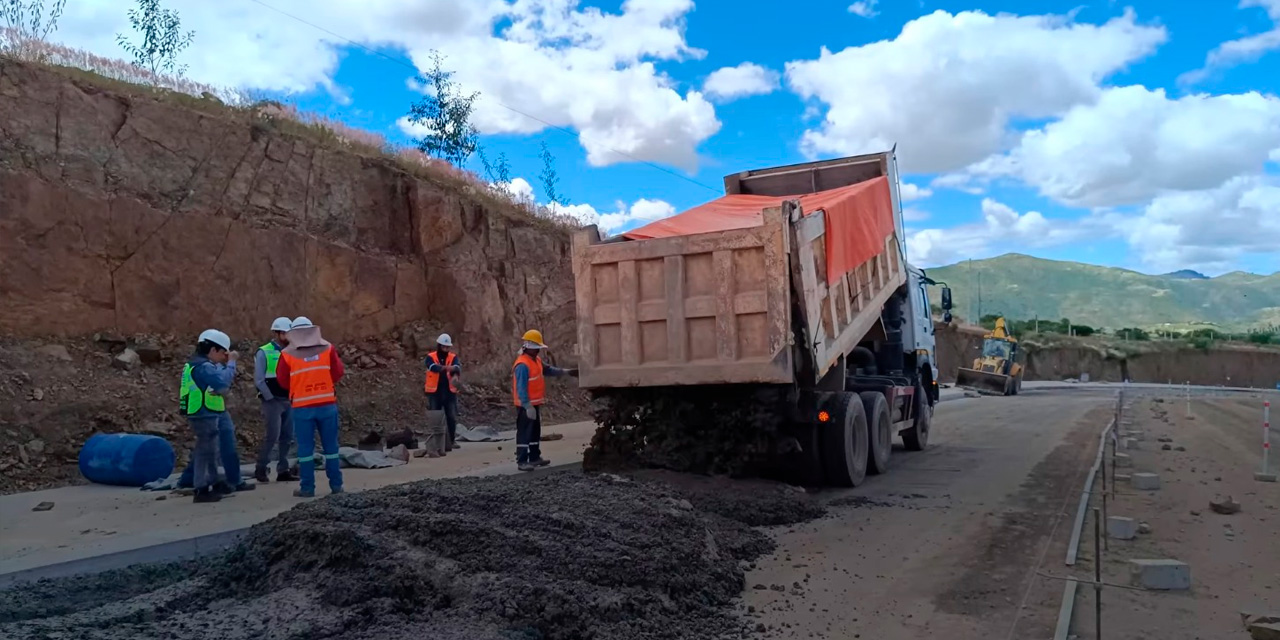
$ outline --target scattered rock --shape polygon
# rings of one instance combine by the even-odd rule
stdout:
[[[1179,445],[1174,448],[1175,451],[1184,452],[1188,449],[1184,446]]]
[[[419,448],[412,451],[412,456],[415,458],[421,458],[427,456],[427,450],[423,448]]]
[[[162,352],[159,345],[153,342],[140,342],[133,346],[132,350],[138,355],[141,362],[147,364],[154,364],[159,363],[162,359]]]
[[[981,396],[981,394],[975,391],[966,390],[963,394],[965,398],[977,398]]]
[[[36,352],[42,354],[48,358],[64,362],[71,362],[73,359],[66,347],[62,345],[54,344],[42,346],[36,349]]]
[[[94,341],[104,348],[113,351],[118,348],[124,347],[127,343],[126,339],[114,333],[106,332],[101,332],[94,335]]]
[[[49,511],[53,509],[56,503],[47,501],[45,502],[41,502],[31,509],[34,512],[40,512]]]
[[[140,432],[155,435],[163,437],[171,435],[175,432],[175,425],[166,422],[156,421],[152,421],[144,424]]]
[[[140,364],[141,360],[137,352],[127,348],[115,357],[112,364],[116,368],[122,370],[131,370]]]
[[[785,592],[786,589],[784,585],[778,584],[773,584],[768,588],[776,592]]]
[[[1202,512],[1195,510],[1190,510],[1190,515],[1195,516],[1200,516]]]
[[[390,458],[408,462],[410,458],[409,450],[405,445],[401,444],[387,450],[386,455]]]
[[[1161,448],[1163,450],[1168,451],[1173,449],[1172,445],[1168,444],[1164,444]]]
[[[1158,397],[1153,399],[1153,402],[1156,403],[1160,404],[1165,402],[1166,401],[1162,398],[1158,398]]]
[[[1259,615],[1241,612],[1242,626],[1250,633],[1250,637],[1254,640],[1280,640],[1280,614],[1267,614]]]
[[[43,401],[45,394],[43,390],[39,388],[33,388],[29,394],[29,398],[33,401]]]
[[[1137,530],[1139,534],[1149,534],[1152,532],[1152,528],[1150,524],[1146,522],[1140,522]]]
[[[30,458],[25,446],[20,444],[18,446],[18,456],[21,463],[25,465],[30,463]]]
[[[155,500],[158,501],[163,501],[167,499],[167,496],[163,495],[159,495],[161,496],[157,496]]]
[[[1169,443],[1173,442],[1172,438],[1166,437],[1159,437],[1157,440],[1162,443]]]
[[[30,453],[36,455],[41,455],[45,450],[45,441],[41,439],[34,439],[26,443],[26,450]]]
[[[541,442],[563,440],[564,435],[560,433],[556,433],[546,433],[541,435]]]
[[[1232,497],[1228,496],[1227,498],[1214,500],[1210,502],[1210,507],[1215,513],[1229,515],[1240,512],[1242,507],[1240,503],[1236,502]]]

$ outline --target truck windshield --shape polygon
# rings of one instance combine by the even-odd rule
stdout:
[[[992,357],[997,358],[1010,359],[1012,350],[1011,344],[1002,340],[986,340],[983,346],[983,357]]]

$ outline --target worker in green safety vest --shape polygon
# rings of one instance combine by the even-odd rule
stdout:
[[[235,449],[234,426],[226,410],[225,395],[230,389],[235,375],[238,353],[232,350],[229,336],[221,331],[210,329],[200,334],[195,352],[183,368],[180,396],[182,403],[181,408],[197,437],[190,464],[178,483],[181,487],[185,481],[195,488],[195,503],[217,502],[226,494],[256,488],[240,479],[238,454]],[[226,478],[224,483],[218,483],[217,467],[220,452]]]
[[[278,448],[276,481],[296,481],[297,477],[289,471],[289,452],[293,439],[291,404],[287,393],[277,380],[276,372],[281,352],[289,344],[286,336],[292,321],[286,317],[279,317],[272,324],[273,340],[261,346],[255,355],[254,379],[261,405],[266,429],[265,436],[258,454],[255,472],[256,481],[263,483],[269,482],[268,469],[271,463],[273,450]]]

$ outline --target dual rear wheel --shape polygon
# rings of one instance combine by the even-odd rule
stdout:
[[[888,471],[892,451],[893,429],[888,403],[882,394],[874,392],[837,392],[826,397],[820,409],[827,412],[830,418],[826,424],[819,426],[820,433],[819,440],[824,478],[827,484],[842,487],[855,487],[862,483],[867,473],[882,474]]]

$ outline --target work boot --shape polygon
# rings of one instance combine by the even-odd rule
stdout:
[[[269,478],[268,473],[266,469],[258,469],[255,473],[255,479],[260,483],[269,483]]]
[[[538,467],[544,467],[550,465],[550,461],[545,458],[540,457],[532,462]]]
[[[242,481],[240,484],[235,487],[234,491],[238,492],[251,491],[256,489],[256,485],[250,483],[246,481]]]
[[[345,492],[343,487],[339,487],[335,489],[331,489],[331,495],[341,494]]]
[[[276,480],[278,482],[291,482],[298,481],[298,477],[289,471],[283,471],[277,473]]]
[[[314,491],[305,491],[301,489],[296,489],[293,493],[294,497],[303,498],[314,498],[315,496]]]
[[[212,488],[197,489],[195,492],[193,501],[196,503],[214,503],[219,501],[224,497]]]
[[[531,462],[526,462],[522,463],[518,463],[518,470],[524,472],[533,471],[537,469],[537,465]]]
[[[235,489],[224,481],[219,481],[212,486],[211,490],[221,496],[227,496],[235,493]]]

